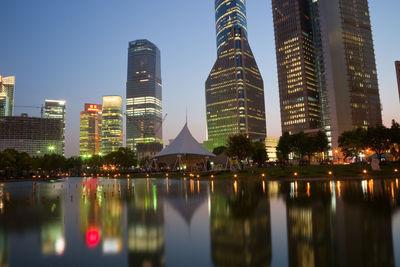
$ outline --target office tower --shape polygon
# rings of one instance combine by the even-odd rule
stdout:
[[[161,74],[160,51],[154,44],[147,40],[137,40],[129,43],[128,56],[128,67],[126,101],[126,112],[127,116],[126,129],[126,146],[136,151],[136,145],[139,143],[162,143],[162,85]]]
[[[286,1],[278,0],[272,0],[273,10],[276,51],[281,111],[281,122],[282,132],[288,132],[292,134],[321,128],[321,119],[319,98],[317,73],[315,51],[315,46],[313,38],[313,30],[310,6],[303,0],[290,0]]]
[[[45,118],[48,118],[57,119],[61,121],[63,126],[63,138],[62,136],[63,142],[63,146],[62,150],[64,155],[65,141],[65,127],[66,121],[65,117],[66,113],[66,101],[62,100],[45,100]]]
[[[398,86],[399,96],[399,100],[400,98],[400,61],[396,61],[395,64],[396,70],[397,80]]]
[[[0,117],[0,152],[6,149],[11,148],[15,149],[20,152],[25,151],[31,156],[41,156],[54,153],[56,154],[63,155],[63,125],[61,121],[57,119],[28,117],[25,113],[20,116],[8,116]]]
[[[97,104],[88,104],[86,103],[83,111],[80,112],[80,155],[84,157],[88,157],[99,154],[101,149],[101,141],[102,119],[102,106]]]
[[[216,24],[218,51],[218,57],[206,82],[206,103],[208,140],[204,145],[210,150],[216,147],[226,145],[226,140],[228,136],[240,133],[244,134],[251,139],[264,142],[266,135],[266,126],[263,81],[247,39],[245,0],[227,1],[218,0],[215,2],[216,14]]]
[[[0,116],[13,116],[14,102],[15,79],[15,76],[4,77],[0,75]]]
[[[104,155],[118,150],[123,144],[123,101],[121,96],[103,96],[102,126],[102,147],[101,151]]]
[[[359,127],[375,126],[382,123],[381,108],[370,20],[367,0],[321,0],[317,1],[309,0],[292,0],[288,1],[278,0],[272,0],[276,41],[277,60],[281,98],[282,130],[292,132],[315,130],[318,123],[316,116],[320,114],[321,127],[326,133],[333,149],[338,147],[338,138],[342,132]],[[310,100],[319,106],[310,106]],[[319,93],[319,98],[315,93],[315,88]],[[317,124],[307,124],[308,120]],[[290,128],[286,127],[293,124],[297,125]]]

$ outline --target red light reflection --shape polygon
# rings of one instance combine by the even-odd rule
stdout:
[[[86,239],[87,247],[92,248],[98,245],[100,238],[100,233],[98,229],[96,228],[90,228],[87,230]]]

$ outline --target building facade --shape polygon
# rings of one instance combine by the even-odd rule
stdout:
[[[268,162],[274,162],[278,161],[277,150],[277,148],[279,141],[280,138],[278,137],[267,136],[265,140],[265,144],[266,150],[268,157]]]
[[[0,151],[10,148],[15,149],[20,152],[25,151],[31,156],[41,156],[54,153],[56,154],[63,155],[63,125],[61,121],[57,119],[28,117],[25,113],[20,116],[6,116],[0,117]]]
[[[15,81],[15,76],[4,77],[0,75],[0,116],[13,116],[14,112],[14,101]]]
[[[119,148],[123,146],[123,101],[121,96],[103,96],[102,125],[102,146],[101,153],[105,155],[118,150]]]
[[[342,132],[359,127],[375,126],[382,123],[381,108],[371,26],[369,13],[368,0],[321,0],[317,1],[309,0],[272,0],[273,7],[276,43],[278,74],[281,96],[282,132],[295,132],[323,129],[326,133],[332,148],[338,148],[338,138]],[[293,92],[292,84],[298,83],[298,88]],[[310,106],[310,100],[318,105]]]
[[[102,105],[96,104],[88,104],[86,103],[83,111],[80,112],[80,155],[84,157],[95,155],[101,153],[101,143],[102,119]]]
[[[206,102],[208,141],[205,142],[205,146],[211,151],[216,147],[226,145],[226,140],[229,135],[241,133],[249,137],[250,139],[264,142],[266,134],[265,106],[263,81],[247,39],[247,29],[242,25],[246,25],[245,1],[240,0],[232,1],[217,1],[215,2],[216,12],[216,21],[217,43],[223,40],[218,48],[218,57],[206,82]],[[225,20],[232,11],[234,15],[238,19]],[[221,31],[221,27],[228,30]],[[226,14],[220,10],[227,12]],[[225,23],[221,24],[223,20]]]
[[[128,56],[128,67],[126,99],[126,146],[136,152],[136,144],[141,143],[162,143],[162,84],[161,73],[160,50],[154,44],[147,40],[137,40],[129,43]]]
[[[400,61],[396,61],[395,64],[397,79],[398,86],[399,96],[399,100],[400,98]]]
[[[57,119],[61,121],[62,122],[63,134],[62,141],[63,139],[63,146],[62,150],[64,155],[65,145],[65,135],[66,115],[66,101],[62,100],[45,100],[45,108],[44,112],[45,114],[45,118]]]
[[[312,19],[310,6],[303,0],[272,0],[273,10],[276,51],[281,111],[281,120],[282,132],[287,132],[294,134],[303,131],[307,131],[321,128],[321,117],[318,87],[317,67],[315,53],[315,45],[313,35]]]

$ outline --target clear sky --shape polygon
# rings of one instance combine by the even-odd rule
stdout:
[[[65,99],[67,103],[66,156],[79,154],[79,113],[85,103],[101,103],[103,95],[117,94],[125,97],[125,91],[128,41],[147,38],[161,49],[163,85],[163,103],[164,113],[168,113],[164,126],[164,142],[174,138],[185,123],[185,111],[187,107],[189,127],[196,138],[200,141],[206,140],[205,92],[204,83],[216,59],[216,50],[214,8],[214,0],[55,0],[1,0],[0,5],[0,75],[16,75],[15,106],[39,106],[47,99]],[[399,16],[400,0],[370,0],[370,7],[383,111],[384,122],[388,127],[392,118],[400,121],[400,109],[394,65],[394,61],[400,59],[400,23]],[[275,51],[271,5],[271,0],[247,0],[247,8],[249,40],[264,80],[268,135],[277,136],[281,134]],[[40,116],[40,109],[17,108],[15,114],[26,112],[33,116]]]

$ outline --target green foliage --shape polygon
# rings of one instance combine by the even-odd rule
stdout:
[[[127,148],[119,148],[119,150],[108,154],[104,157],[105,164],[117,166],[122,168],[125,169],[131,168],[131,167],[136,165],[137,163],[136,155],[135,154],[131,149]]]
[[[214,149],[212,153],[216,155],[219,155],[225,152],[227,148],[224,146],[220,146],[215,148]]]
[[[352,131],[346,131],[341,134],[338,140],[341,151],[344,154],[345,158],[354,157],[358,158],[358,156],[364,148],[365,130],[361,128],[358,128]]]
[[[316,155],[317,153],[322,154],[326,152],[329,148],[329,143],[327,137],[325,133],[320,130],[316,135],[301,133],[291,135],[287,132],[282,135],[278,143],[277,147],[277,151],[279,160],[283,163],[287,162],[291,153],[297,158],[303,161],[307,155],[307,162],[309,163],[312,157]]]
[[[229,157],[234,158],[235,158],[240,162],[244,160],[252,155],[254,151],[254,148],[252,143],[251,140],[244,135],[242,134],[236,134],[238,135],[233,135],[228,137],[227,143],[227,147],[225,152]]]
[[[253,151],[252,160],[259,165],[263,165],[268,159],[268,155],[264,143],[258,141],[253,143]]]

